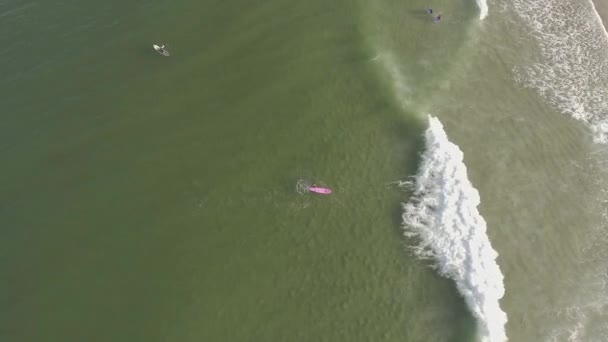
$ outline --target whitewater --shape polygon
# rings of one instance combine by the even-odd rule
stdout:
[[[482,20],[487,17],[488,13],[488,8],[487,1],[485,0],[476,0],[478,6],[480,10],[480,20]]]
[[[587,0],[548,0],[544,1],[514,0],[506,9],[512,9],[521,20],[521,24],[526,28],[526,36],[532,38],[539,51],[538,55],[514,67],[515,80],[527,87],[534,89],[546,100],[561,112],[585,123],[592,130],[594,142],[608,143],[608,77],[606,73],[608,69],[608,35],[592,2]]]
[[[426,146],[417,175],[412,183],[413,195],[408,202],[403,204],[403,227],[407,237],[419,240],[412,249],[419,258],[433,260],[433,266],[443,276],[453,279],[472,314],[477,319],[480,339],[484,342],[499,342],[506,341],[505,325],[507,321],[507,315],[500,308],[499,301],[504,295],[503,275],[496,261],[498,254],[492,247],[486,231],[486,222],[477,210],[480,200],[479,193],[472,185],[467,176],[467,169],[463,161],[463,154],[458,146],[449,141],[441,123],[437,118],[429,116],[428,120],[429,126],[425,135]]]

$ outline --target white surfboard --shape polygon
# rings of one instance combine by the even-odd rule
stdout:
[[[161,46],[154,44],[153,47],[157,52],[164,56],[170,56],[170,55],[169,51],[164,48],[164,46]]]

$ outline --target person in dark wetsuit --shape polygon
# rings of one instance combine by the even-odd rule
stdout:
[[[440,14],[436,16],[433,20],[436,24],[437,23],[441,21],[442,17],[442,15]]]
[[[426,10],[428,14],[433,14],[433,9],[431,8],[427,8],[427,10]]]

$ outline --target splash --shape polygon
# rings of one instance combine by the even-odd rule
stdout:
[[[296,184],[296,186],[295,188],[297,193],[302,194],[308,193],[309,191],[309,187],[312,186],[313,182],[309,180],[305,179],[299,179]]]
[[[488,14],[488,9],[487,0],[476,0],[478,6],[480,10],[480,20],[483,20]]]
[[[477,210],[480,200],[479,194],[468,179],[466,167],[463,162],[463,154],[457,146],[449,141],[441,123],[438,119],[429,116],[429,127],[426,132],[426,150],[422,157],[421,165],[413,185],[414,194],[409,203],[404,204],[403,223],[406,236],[419,238],[420,243],[412,249],[419,258],[434,260],[434,266],[441,275],[453,279],[472,313],[479,323],[479,334],[482,342],[502,342],[507,340],[504,326],[507,321],[507,315],[499,308],[499,299],[504,296],[503,276],[495,260],[498,255],[491,245],[486,232],[486,223]]]

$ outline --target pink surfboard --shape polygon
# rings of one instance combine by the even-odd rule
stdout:
[[[319,187],[313,186],[315,187],[310,187],[307,189],[311,192],[312,192],[320,194],[329,194],[333,191],[332,190],[328,188]]]

